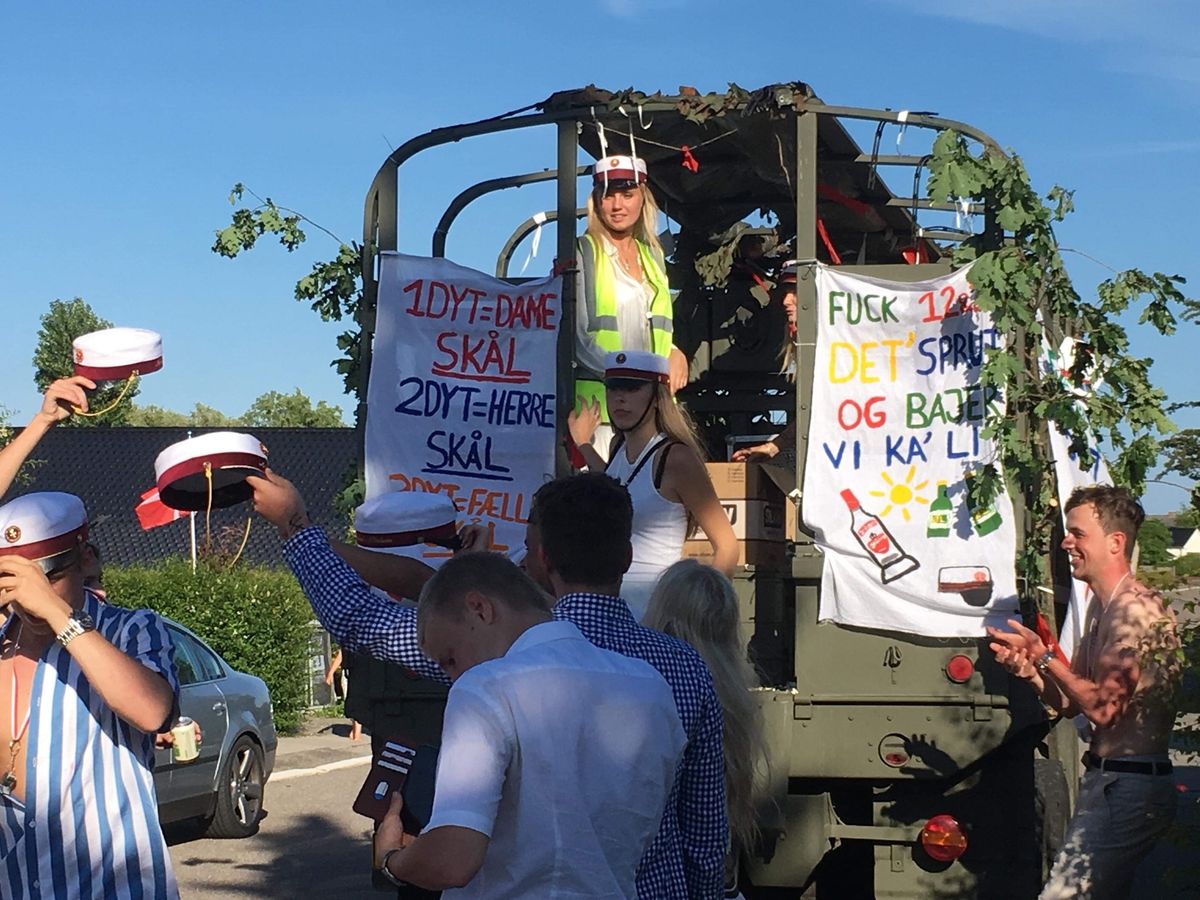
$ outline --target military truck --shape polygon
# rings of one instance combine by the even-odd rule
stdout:
[[[908,283],[948,273],[947,247],[970,234],[960,219],[970,213],[993,242],[1003,240],[993,212],[977,204],[943,205],[918,196],[931,137],[948,128],[998,151],[993,139],[976,128],[932,114],[827,105],[801,82],[704,95],[685,89],[672,96],[588,88],[557,93],[539,104],[482,121],[438,129],[409,140],[389,155],[372,182],[365,204],[364,246],[394,250],[408,190],[427,196],[429,184],[409,185],[399,174],[415,155],[436,147],[523,128],[554,133],[555,165],[481,180],[451,198],[432,235],[430,254],[443,257],[450,228],[469,204],[495,193],[540,183],[554,184],[554,200],[519,223],[497,252],[496,275],[514,281],[509,268],[518,245],[546,223],[558,223],[554,257],[570,272],[580,201],[590,187],[590,159],[633,149],[648,165],[650,187],[669,222],[669,269],[675,297],[676,342],[691,357],[691,382],[679,395],[699,424],[713,459],[725,459],[731,446],[780,431],[785,421],[796,422],[798,452],[762,470],[796,501],[795,525],[779,561],[741,565],[736,577],[747,639],[764,678],[759,692],[772,756],[761,844],[744,855],[742,886],[747,897],[921,898],[1032,898],[1064,830],[1068,807],[1065,761],[1075,758],[1075,734],[1061,724],[1053,730],[1036,699],[996,666],[982,639],[937,639],[817,622],[822,556],[802,525],[804,472],[817,322],[814,279],[799,278],[795,383],[780,375],[778,355],[786,330],[777,307],[768,302],[753,257],[775,248],[806,266],[817,262]],[[562,431],[573,399],[574,281],[564,278],[556,409]],[[371,335],[378,288],[374,264],[366,253],[360,326]],[[912,183],[911,195],[888,186]]]

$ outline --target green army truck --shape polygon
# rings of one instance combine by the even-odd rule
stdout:
[[[499,249],[495,274],[514,281],[509,268],[518,245],[545,223],[573,223],[556,229],[555,258],[569,271],[582,198],[590,188],[590,159],[634,149],[648,164],[650,186],[670,225],[668,259],[675,300],[675,340],[691,359],[691,382],[679,395],[701,428],[713,460],[795,423],[798,453],[777,456],[763,470],[797,506],[791,519],[803,524],[803,487],[817,323],[816,287],[805,271],[817,262],[900,282],[922,281],[949,272],[948,248],[971,233],[952,217],[972,214],[992,242],[1004,240],[993,211],[976,204],[938,204],[919,195],[928,149],[935,134],[948,129],[996,150],[993,138],[970,126],[931,114],[826,105],[802,82],[702,95],[687,88],[672,96],[590,88],[556,93],[541,103],[479,122],[438,129],[410,140],[391,153],[371,184],[365,206],[363,246],[394,250],[407,192],[429,192],[400,178],[400,169],[422,150],[535,126],[554,133],[555,165],[484,180],[451,197],[432,235],[431,255],[444,256],[448,232],[463,209],[484,196],[541,182],[555,187],[554,201],[519,224]],[[818,622],[822,556],[802,524],[794,527],[777,559],[741,566],[734,580],[744,607],[745,635],[763,677],[760,698],[770,750],[769,791],[762,808],[762,842],[743,857],[742,890],[747,897],[917,898],[1033,898],[1065,828],[1077,741],[1067,722],[1052,728],[1036,699],[995,664],[982,639],[939,639]],[[770,271],[763,254],[800,260],[794,382],[780,374],[780,351],[788,329],[777,304],[769,303]],[[574,280],[564,278],[557,389],[560,434],[573,398]],[[372,334],[378,286],[371,254],[365,254],[362,334]]]

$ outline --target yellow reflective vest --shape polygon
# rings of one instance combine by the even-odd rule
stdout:
[[[583,291],[576,301],[586,304],[589,332],[599,348],[607,353],[626,349],[618,330],[617,303],[614,272],[599,241],[586,233],[578,240],[578,253],[583,276]],[[673,307],[663,261],[643,242],[636,241],[640,263],[645,279],[655,292],[646,317],[649,334],[649,347],[656,353],[667,358],[673,346]],[[603,421],[608,422],[601,372],[593,373],[581,370],[576,382],[577,408],[583,401],[600,400]]]

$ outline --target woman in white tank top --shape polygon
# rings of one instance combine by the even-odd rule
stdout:
[[[668,364],[666,358],[652,353],[624,351],[607,355],[605,378],[608,414],[617,435],[611,446],[607,466],[591,443],[600,418],[598,403],[570,415],[571,436],[592,471],[605,471],[628,488],[633,504],[632,563],[622,583],[622,596],[639,622],[660,573],[680,559],[690,522],[698,524],[714,547],[713,567],[731,576],[737,560],[737,543],[731,525],[721,507],[703,463],[690,422],[672,399],[668,386]]]

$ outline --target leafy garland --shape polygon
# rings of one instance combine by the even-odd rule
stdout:
[[[1095,301],[1080,298],[1067,274],[1053,227],[1073,210],[1072,193],[1056,185],[1043,199],[1033,188],[1021,157],[986,149],[974,154],[963,136],[949,131],[941,133],[932,147],[927,188],[929,199],[950,202],[971,198],[996,212],[988,230],[961,243],[952,256],[955,265],[974,263],[969,276],[980,308],[988,313],[1008,344],[988,353],[980,381],[999,390],[1006,399],[1007,415],[990,421],[981,433],[997,446],[997,459],[973,480],[973,500],[984,504],[997,494],[1005,476],[1009,493],[1023,502],[1027,518],[1026,536],[1016,559],[1023,602],[1034,603],[1036,585],[1046,583],[1048,554],[1059,511],[1045,422],[1055,422],[1078,458],[1089,458],[1093,444],[1106,454],[1114,481],[1140,493],[1148,470],[1156,463],[1160,436],[1175,430],[1164,411],[1167,397],[1149,379],[1150,360],[1130,355],[1128,336],[1116,318],[1131,308],[1141,307],[1139,323],[1148,323],[1165,336],[1175,331],[1173,307],[1190,305],[1179,290],[1183,277],[1130,269],[1100,283]],[[1043,365],[1043,341],[1056,350],[1065,336],[1075,338],[1075,357],[1067,378]]]

